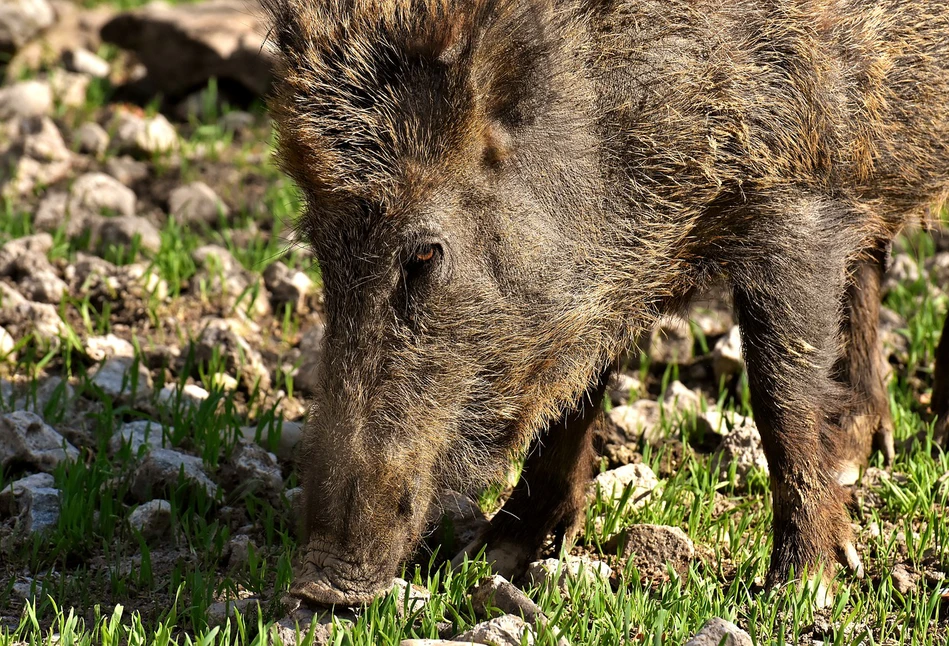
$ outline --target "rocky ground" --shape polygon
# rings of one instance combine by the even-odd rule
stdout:
[[[444,563],[500,508],[510,482],[473,498],[445,491],[427,543],[388,596],[363,609],[302,609],[284,595],[293,572],[296,482],[293,461],[322,340],[320,277],[314,259],[293,235],[298,193],[270,164],[271,128],[260,102],[272,71],[259,12],[252,2],[222,0],[121,11],[115,5],[9,0],[0,6],[0,51],[6,55],[0,100],[0,426],[0,645],[54,634],[96,640],[108,633],[179,641],[226,625],[213,639],[252,640],[259,608],[264,632],[291,642],[312,623],[312,643],[398,643],[403,639],[439,638],[491,644],[637,642],[711,644],[730,633],[733,643],[947,643],[949,532],[944,516],[949,490],[949,460],[930,443],[931,358],[947,305],[949,235],[914,233],[895,246],[888,274],[884,328],[901,456],[890,472],[874,462],[854,488],[853,512],[869,576],[862,583],[844,579],[833,607],[816,613],[807,589],[768,594],[760,589],[768,554],[767,466],[748,404],[739,340],[727,298],[712,292],[695,305],[688,321],[664,320],[611,385],[608,422],[598,437],[602,471],[591,486],[585,530],[571,555],[548,554],[516,585],[488,574],[478,560],[452,572]]]

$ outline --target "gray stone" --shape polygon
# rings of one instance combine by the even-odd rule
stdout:
[[[582,582],[589,586],[608,586],[613,573],[612,569],[604,562],[592,560],[586,557],[567,555],[561,560],[550,558],[531,563],[527,569],[526,576],[533,586],[542,587],[550,585],[556,585],[565,591],[568,587],[568,581]]]
[[[74,132],[74,140],[80,152],[86,154],[98,157],[104,154],[108,149],[110,142],[110,137],[107,131],[97,123],[93,122],[85,122]]]
[[[741,339],[739,327],[735,326],[716,343],[712,351],[712,365],[716,380],[740,373],[745,368],[741,348]]]
[[[217,602],[207,607],[207,620],[209,626],[223,626],[228,619],[233,619],[237,613],[244,615],[248,613],[256,613],[256,608],[261,605],[261,600],[253,597],[248,598],[222,602]]]
[[[609,416],[610,420],[620,429],[627,442],[632,443],[637,443],[642,439],[651,445],[658,445],[663,439],[662,428],[660,424],[661,416],[660,404],[652,400],[644,399],[629,405],[618,406],[611,409]]]
[[[639,378],[629,373],[621,372],[613,376],[609,383],[609,394],[611,402],[614,406],[620,406],[628,403],[632,397],[638,396],[643,386]]]
[[[268,266],[263,275],[267,288],[271,293],[274,306],[277,311],[281,311],[285,304],[290,304],[294,312],[304,312],[306,297],[314,290],[314,283],[304,272],[297,270],[291,270],[283,263],[278,261]]]
[[[5,243],[0,249],[0,275],[10,275],[19,270],[31,269],[44,259],[47,253],[52,249],[53,239],[49,233],[39,233],[13,239]],[[31,260],[24,261],[27,256]]]
[[[75,217],[77,213],[94,215],[105,214],[128,216],[134,216],[136,208],[136,197],[133,191],[114,178],[103,173],[94,172],[85,174],[76,179],[71,188],[67,209],[71,216]]]
[[[115,157],[110,157],[106,162],[105,168],[109,175],[115,178],[122,184],[129,187],[148,178],[149,174],[149,167],[147,163],[135,159],[127,155]]]
[[[228,392],[236,390],[239,386],[239,381],[234,377],[224,372],[217,372],[208,376],[205,381],[206,385],[210,388]]]
[[[146,541],[153,541],[162,537],[167,533],[171,526],[172,516],[172,509],[169,501],[161,499],[155,499],[138,506],[130,515],[128,519],[129,525],[135,530],[140,533]]]
[[[65,66],[69,71],[97,78],[105,78],[109,76],[111,68],[109,63],[94,53],[84,48],[76,48],[64,52],[63,57],[63,62]]]
[[[215,245],[206,245],[195,250],[192,257],[199,269],[191,281],[193,285],[201,287],[209,299],[220,304],[227,313],[233,309],[237,313],[254,319],[271,313],[269,297],[266,287],[259,279],[250,276],[225,248]],[[256,293],[253,285],[257,281]]]
[[[16,410],[23,410],[35,412],[42,417],[47,408],[52,404],[55,396],[58,406],[67,410],[75,395],[75,389],[66,381],[62,377],[54,375],[40,382],[34,393],[17,400],[15,404]]]
[[[486,617],[490,608],[496,608],[507,614],[522,616],[527,623],[535,625],[544,615],[540,607],[519,588],[500,575],[491,575],[481,580],[471,591],[471,603],[479,617]]]
[[[644,579],[665,579],[667,575],[667,566],[671,566],[680,576],[684,576],[696,556],[694,543],[684,531],[677,527],[649,524],[641,524],[628,527],[618,536],[606,544],[605,549],[608,553],[620,553],[625,562],[632,558]]]
[[[392,590],[396,601],[396,609],[400,616],[404,616],[421,611],[428,602],[431,597],[430,591],[423,587],[408,582],[400,578],[394,578]]]
[[[902,595],[909,595],[916,591],[920,576],[916,571],[904,564],[900,563],[893,567],[890,573],[891,578],[894,588]]]
[[[271,432],[273,428],[273,436],[277,436],[278,430],[269,424],[260,429],[259,438],[258,437],[258,426],[247,426],[240,429],[241,436],[248,442],[256,442],[262,447],[273,451],[280,460],[288,461],[293,459],[297,445],[302,438],[303,423],[283,420],[279,424],[279,437],[274,448],[271,438]]]
[[[33,301],[58,305],[68,286],[61,280],[45,255],[52,245],[52,237],[47,233],[40,233],[10,241],[0,249],[0,275],[12,276],[17,282],[18,293]]]
[[[12,587],[11,592],[17,597],[24,600],[34,600],[36,596],[42,591],[42,583],[35,580],[29,577],[21,577],[16,580]],[[25,646],[21,643],[16,645],[19,646]]]
[[[210,361],[215,354],[224,360],[226,369],[229,373],[238,374],[247,388],[252,391],[258,384],[262,390],[269,390],[271,383],[270,374],[259,352],[246,341],[240,333],[243,326],[240,322],[227,319],[208,319],[195,346],[195,358],[201,362]]]
[[[642,507],[650,495],[659,485],[659,480],[648,465],[640,464],[630,464],[598,474],[588,491],[588,498],[595,498],[598,489],[604,500],[620,501],[627,489],[631,489],[628,499],[628,504],[635,508]]]
[[[179,398],[183,404],[193,406],[199,406],[202,402],[210,397],[210,393],[206,389],[194,384],[187,384],[180,390],[176,384],[167,384],[158,393],[158,402],[167,405],[174,405]]]
[[[175,429],[169,427],[165,430],[161,423],[148,420],[137,420],[122,425],[110,439],[109,446],[111,453],[118,453],[124,446],[128,445],[132,455],[139,455],[143,446],[146,451],[163,448],[164,444],[163,436],[171,436]]]
[[[98,33],[102,23],[114,12],[114,8],[104,5],[88,8],[86,3],[57,0],[48,0],[55,10],[55,20],[43,33],[41,38],[37,38],[23,46],[10,62],[6,73],[8,78],[19,78],[28,73],[46,69],[57,70],[63,50],[82,46],[95,52],[102,43]]]
[[[696,419],[696,429],[706,434],[711,433],[723,437],[731,433],[733,428],[740,428],[748,426],[754,426],[753,418],[743,416],[733,411],[723,411],[714,407],[699,414]]]
[[[179,222],[188,223],[199,223],[214,224],[218,222],[219,217],[228,217],[228,208],[215,192],[203,182],[197,181],[174,189],[169,196],[169,214]]]
[[[531,645],[535,644],[535,635],[533,629],[522,618],[512,615],[504,615],[499,617],[480,623],[453,639],[456,642],[470,642],[488,644],[492,646],[520,646],[524,644]]]
[[[94,300],[103,300],[114,301],[126,307],[135,308],[142,307],[137,301],[150,301],[153,297],[160,302],[168,297],[168,283],[159,276],[156,268],[141,262],[109,268],[107,263],[90,263],[83,261],[74,267],[67,267],[64,274],[67,279],[81,295],[89,294],[94,296]]]
[[[15,411],[10,413],[0,414],[0,469],[14,463],[25,463],[47,472],[51,471],[63,461],[78,459],[79,451],[63,438],[61,434],[45,423],[39,415],[26,411]]]
[[[68,290],[68,286],[56,273],[52,266],[47,263],[45,267],[39,268],[28,274],[23,275],[18,282],[19,292],[29,299],[36,302],[58,305],[64,295]]]
[[[119,399],[128,397],[147,398],[151,393],[152,386],[150,373],[142,363],[138,361],[136,371],[132,372],[135,362],[127,357],[114,357],[108,359],[100,365],[91,382],[103,391],[106,396]]]
[[[66,333],[66,326],[60,317],[54,305],[25,301],[14,306],[6,307],[0,311],[0,323],[17,339],[21,339],[30,333],[36,345],[42,350],[60,346],[62,336]]]
[[[727,475],[732,465],[735,465],[736,484],[740,489],[746,485],[748,476],[753,469],[757,469],[768,475],[768,463],[761,442],[759,431],[751,420],[745,418],[745,423],[740,426],[736,426],[723,438],[716,455],[719,460],[720,470],[723,476]]]
[[[120,273],[120,269],[110,262],[96,256],[82,252],[77,252],[75,265],[68,266],[64,273],[66,280],[81,290],[83,284],[102,281],[107,283],[114,287],[118,288],[118,283],[115,279]]]
[[[177,132],[172,124],[161,113],[151,117],[146,117],[122,111],[116,114],[114,127],[115,131],[113,142],[119,152],[148,157],[159,154],[163,154],[175,151],[179,146],[179,140]]]
[[[663,407],[666,412],[676,412],[680,414],[694,414],[700,412],[704,402],[704,398],[699,392],[691,390],[680,381],[676,380],[669,385],[663,397]]]
[[[287,490],[283,493],[290,508],[296,511],[298,509],[298,505],[303,499],[303,488],[298,486]]]
[[[48,116],[53,110],[53,95],[50,86],[47,82],[35,80],[27,80],[0,88],[0,120],[9,120],[20,117],[29,118]]]
[[[65,223],[67,237],[73,239],[81,233],[84,227],[84,220],[80,218],[68,218],[67,211],[68,194],[61,191],[49,191],[41,200],[34,215],[33,225],[35,230],[45,232],[52,233],[56,231]]]
[[[276,456],[253,443],[240,443],[231,456],[231,460],[237,475],[240,485],[260,489],[269,494],[276,494],[283,491],[283,477]]]
[[[153,296],[159,301],[164,301],[169,294],[167,282],[161,278],[157,271],[149,265],[144,263],[134,263],[119,268],[119,282],[124,293],[132,294],[141,299],[147,299]]]
[[[170,97],[183,97],[197,87],[206,87],[210,78],[236,81],[260,97],[268,92],[272,77],[272,61],[270,48],[265,43],[269,22],[257,1],[239,0],[211,0],[203,3],[171,5],[156,2],[134,11],[121,13],[102,28],[102,39],[132,51],[148,70],[148,79],[155,92]]]
[[[714,616],[706,622],[695,636],[684,645],[687,646],[754,646],[749,634],[734,624]]]
[[[214,497],[218,495],[218,486],[207,476],[201,459],[169,449],[152,449],[135,471],[130,489],[133,496],[143,502],[151,500],[154,496],[167,494],[177,486],[179,474],[183,474],[184,481],[194,489],[203,489],[209,496]]]
[[[206,245],[196,248],[192,255],[194,262],[200,267],[226,274],[238,273],[243,270],[240,264],[226,248],[216,245]]]
[[[84,74],[74,73],[61,68],[56,68],[50,72],[47,78],[55,101],[67,107],[82,107],[86,101],[91,77]]]
[[[23,153],[37,161],[45,163],[70,161],[72,157],[71,152],[66,145],[61,133],[55,123],[47,117],[22,120],[20,129],[23,139]]]
[[[228,544],[228,548],[230,553],[228,559],[228,567],[232,569],[241,569],[245,567],[249,561],[251,550],[257,551],[256,546],[248,535],[243,534],[232,537]]]
[[[679,318],[662,318],[654,328],[651,334],[648,355],[651,361],[660,364],[687,364],[693,359],[694,339],[689,323]]]
[[[720,298],[710,298],[706,299],[697,299],[692,305],[689,315],[690,321],[695,324],[706,338],[717,337],[726,333],[735,325],[730,304]]]
[[[270,635],[272,641],[287,646],[301,646],[305,644],[312,646],[326,646],[331,643],[332,633],[331,625],[323,623],[312,624],[308,621],[300,621],[292,617],[287,617],[272,625]]]
[[[23,535],[40,533],[53,529],[57,526],[60,513],[60,491],[54,487],[54,477],[46,473],[34,474],[16,481],[0,490],[0,516],[15,516],[14,532]]]
[[[10,172],[5,174],[4,193],[9,197],[23,196],[33,193],[37,188],[49,186],[66,178],[72,169],[73,155],[66,146],[58,129],[48,117],[19,119],[16,123],[17,127],[16,139],[0,161]]]
[[[4,282],[0,281],[0,313],[5,309],[11,310],[19,305],[29,302],[14,288]]]
[[[100,251],[104,252],[111,244],[120,247],[129,247],[137,237],[139,241],[139,248],[152,253],[158,252],[161,247],[161,236],[154,224],[146,218],[132,215],[103,218],[99,223],[97,229]]]
[[[635,445],[624,443],[615,443],[608,440],[611,438],[605,438],[607,441],[603,448],[603,457],[606,457],[608,468],[613,469],[630,464],[641,462],[642,458]]]
[[[55,12],[47,0],[4,0],[0,5],[0,52],[8,54],[16,51],[32,39],[42,30],[52,25],[56,17]]]
[[[84,343],[84,347],[86,355],[95,361],[101,361],[111,357],[126,358],[133,358],[135,353],[134,346],[129,342],[111,333],[103,336],[96,336],[88,337]]]

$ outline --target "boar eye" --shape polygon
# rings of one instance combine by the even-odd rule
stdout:
[[[436,243],[422,243],[413,247],[407,257],[406,268],[409,272],[415,272],[420,271],[434,264],[442,256],[442,248],[440,244]]]
[[[416,251],[414,259],[415,261],[423,263],[430,261],[435,257],[436,251],[436,245],[430,244],[420,246]]]

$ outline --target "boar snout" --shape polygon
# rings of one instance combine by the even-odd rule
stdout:
[[[291,594],[308,602],[324,605],[344,605],[349,606],[369,603],[377,596],[389,589],[392,584],[393,571],[398,561],[393,562],[389,559],[374,564],[341,554],[337,542],[315,535],[307,543],[301,566],[290,590]]]
[[[430,481],[418,452],[406,446],[396,448],[385,444],[368,444],[359,439],[361,432],[330,432],[329,427],[310,421],[301,458],[305,462],[303,507],[305,511],[304,544],[291,594],[308,602],[323,605],[358,605],[367,603],[390,588],[400,564],[414,547],[425,527],[433,497]],[[385,436],[378,428],[373,436]]]

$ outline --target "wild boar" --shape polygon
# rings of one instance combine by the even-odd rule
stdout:
[[[502,477],[511,456],[533,442],[521,482],[483,539],[500,570],[521,569],[551,533],[561,542],[574,536],[592,463],[591,431],[615,359],[662,314],[682,312],[694,292],[713,279],[725,279],[733,293],[756,419],[769,463],[774,513],[771,585],[820,567],[827,578],[839,562],[861,572],[840,480],[866,460],[874,444],[892,458],[892,431],[877,337],[879,289],[887,245],[903,226],[942,204],[949,186],[949,9],[934,0],[883,2],[760,0],[267,0],[279,64],[278,81],[270,106],[279,132],[279,158],[306,198],[299,227],[317,255],[324,279],[326,328],[319,396],[312,409],[302,449],[306,544],[292,593],[315,603],[365,603],[385,587],[422,532],[436,493],[442,486],[470,490]]]

